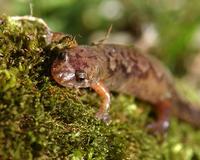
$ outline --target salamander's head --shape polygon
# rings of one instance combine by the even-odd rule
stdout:
[[[54,80],[59,84],[66,87],[81,88],[91,87],[90,86],[91,84],[94,79],[92,77],[92,72],[95,71],[94,67],[93,65],[93,69],[90,64],[91,64],[91,58],[90,61],[87,57],[87,54],[84,53],[84,48],[80,49],[81,48],[77,48],[73,49],[67,49],[60,52],[57,57],[53,62],[51,69],[51,73]]]

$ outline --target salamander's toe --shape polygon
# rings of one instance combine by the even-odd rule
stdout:
[[[97,118],[103,121],[107,124],[111,123],[110,122],[110,117],[108,113],[97,112],[96,115]]]
[[[158,135],[164,136],[167,132],[166,131],[168,130],[169,126],[169,122],[167,121],[157,121],[159,122],[154,122],[148,125],[147,126],[147,131],[152,134],[156,136],[160,136]]]

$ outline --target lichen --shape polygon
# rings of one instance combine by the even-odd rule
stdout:
[[[171,126],[167,136],[161,144],[158,138],[146,133],[145,124],[153,119],[149,116],[150,106],[145,103],[136,101],[133,97],[119,94],[112,96],[112,102],[110,114],[113,121],[108,125],[94,117],[96,111],[97,111],[99,100],[98,96],[90,90],[85,89],[79,91],[62,87],[56,84],[51,77],[49,72],[52,60],[56,56],[56,51],[52,51],[52,47],[55,48],[55,44],[49,43],[47,39],[49,32],[42,22],[36,21],[18,21],[6,16],[1,16],[0,35],[0,159],[71,159],[73,160],[86,159],[90,160],[95,159],[99,160],[104,159],[156,160],[163,159],[169,160],[174,159],[192,160],[190,159],[200,159],[200,147],[198,143],[200,140],[200,131],[195,130],[187,124],[179,122],[175,118],[171,120]]]

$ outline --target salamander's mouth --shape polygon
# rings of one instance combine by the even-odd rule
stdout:
[[[58,83],[64,86],[71,87],[75,86],[74,85],[73,80],[74,82],[75,77],[75,73],[71,72],[62,72],[56,75],[58,76],[56,78]]]
[[[58,59],[56,59],[53,63],[51,69],[51,74],[54,80],[59,84],[66,87],[73,87],[73,82],[75,79],[75,70],[71,67],[69,66],[71,65],[66,62],[64,62]]]
[[[57,78],[58,78],[64,81],[65,82],[67,82],[73,80],[75,76],[75,73],[71,72],[59,72],[61,73],[57,74]]]

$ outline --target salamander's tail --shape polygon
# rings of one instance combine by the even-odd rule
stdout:
[[[198,128],[200,128],[200,106],[195,106],[188,102],[184,100],[179,96],[174,96],[176,97],[174,101],[174,106],[172,107],[173,109],[172,108],[172,113],[176,116],[181,120],[185,121],[189,123],[195,127]]]

